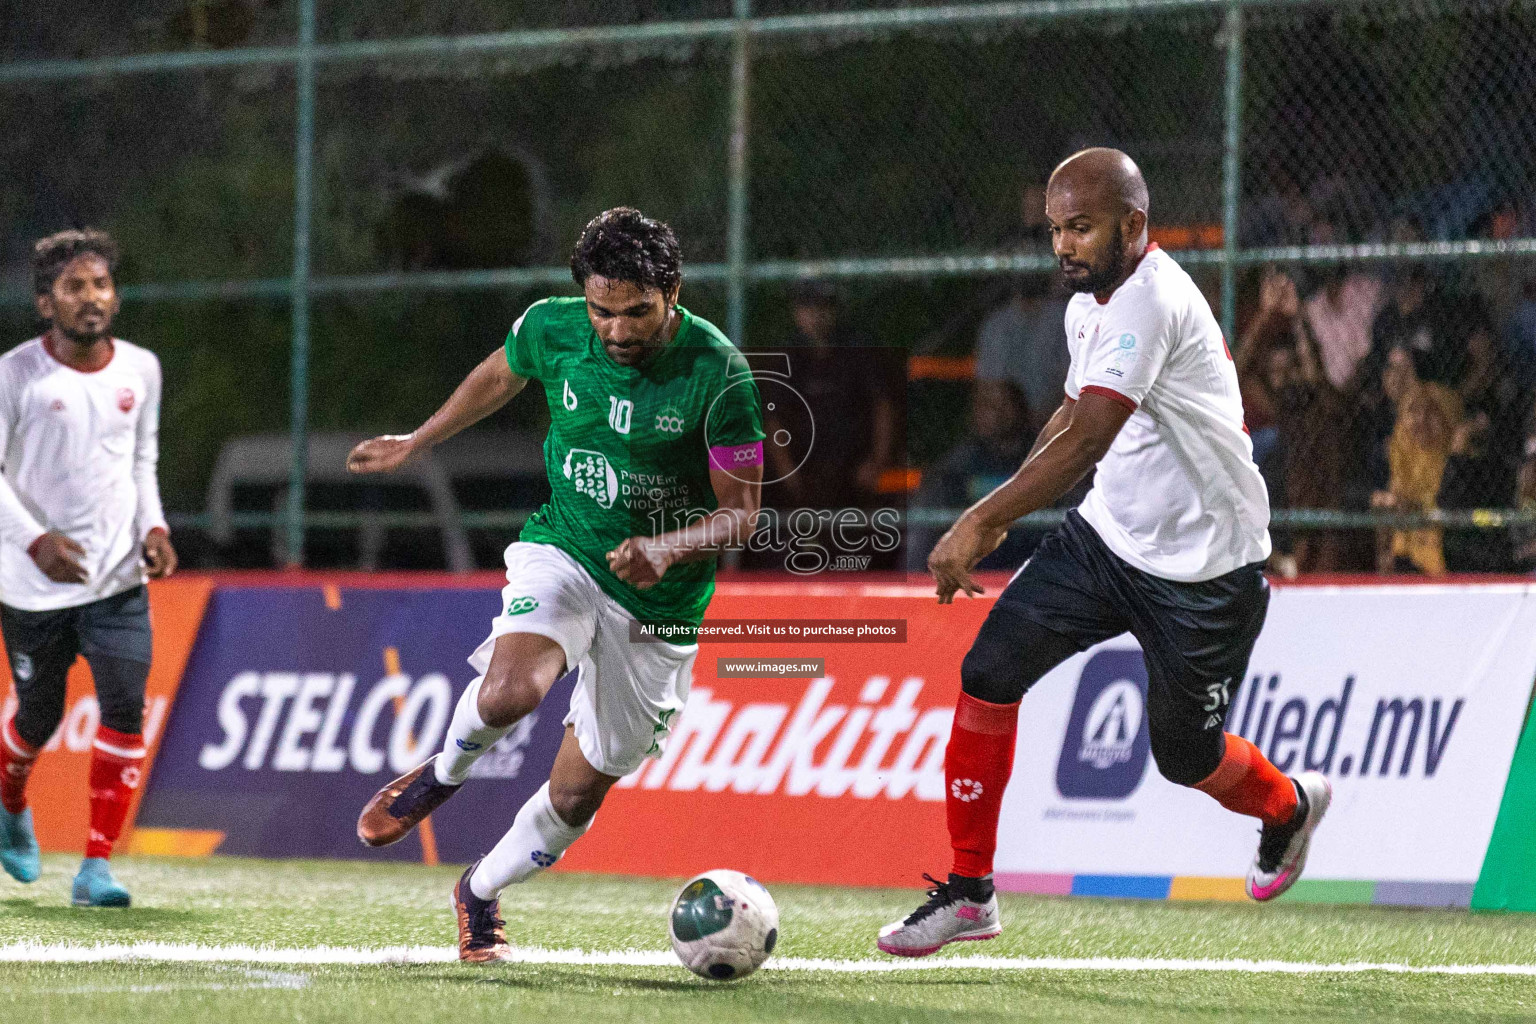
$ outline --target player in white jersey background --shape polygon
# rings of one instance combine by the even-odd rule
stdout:
[[[90,831],[71,897],[77,906],[128,906],[131,897],[107,865],[134,791],[142,781],[144,697],[152,651],[146,580],[171,575],[177,560],[162,510],[157,477],[161,369],[156,356],[109,333],[120,302],[115,288],[116,244],[103,232],[75,229],[44,238],[33,247],[33,277],[37,310],[48,331],[0,356],[0,624],[12,672],[17,710],[0,724],[0,866],[18,882],[32,882],[39,875],[39,856],[25,791],[32,766],[64,715],[66,672],[79,654],[90,666],[100,712],[89,777]]]
[[[1248,741],[1222,729],[1268,609],[1268,586],[1260,569],[1270,551],[1268,499],[1244,425],[1235,367],[1210,307],[1187,273],[1147,239],[1148,188],[1132,159],[1115,149],[1088,149],[1059,164],[1047,187],[1047,214],[1062,275],[1073,292],[1065,323],[1070,357],[1065,397],[1016,475],[964,513],[929,555],[940,603],[983,591],[969,574],[977,562],[997,547],[1016,518],[1049,506],[1096,466],[1093,488],[1063,526],[1049,535],[1002,592],[961,665],[962,689],[946,754],[947,818],[955,862],[947,881],[934,880],[925,905],[881,931],[878,947],[895,955],[924,956],[952,941],[993,938],[1002,930],[991,876],[1001,799],[1011,772],[1021,698],[1044,674],[1075,653],[1127,631],[1141,643],[1147,668],[1146,722],[1152,755],[1166,779],[1207,793],[1228,809],[1262,820],[1259,851],[1248,873],[1247,890],[1254,899],[1271,900],[1293,885],[1304,865],[1310,838],[1332,798],[1326,778],[1314,771],[1288,779]]]

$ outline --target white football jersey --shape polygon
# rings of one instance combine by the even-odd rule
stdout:
[[[1079,293],[1069,303],[1065,322],[1071,362],[1065,389],[1070,399],[1097,392],[1134,411],[1097,467],[1094,484],[1078,511],[1112,551],[1133,566],[1158,577],[1181,582],[1205,581],[1268,557],[1270,551],[1268,490],[1253,460],[1233,360],[1208,303],[1188,274],[1153,244],[1129,278],[1102,304],[1091,293]]]
[[[69,367],[51,355],[39,337],[0,355],[0,588],[0,602],[20,609],[38,611],[72,607],[102,599],[144,583],[141,543],[152,528],[166,526],[158,489],[158,418],[162,383],[160,363],[152,352],[118,339],[111,359],[104,368],[88,374]],[[84,584],[61,584],[46,578],[27,552],[28,546],[47,530],[62,532],[86,549],[81,561],[89,576]]]

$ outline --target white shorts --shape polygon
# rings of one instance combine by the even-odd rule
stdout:
[[[563,550],[548,544],[515,542],[505,550],[508,584],[502,593],[501,613],[493,621],[491,634],[467,660],[482,675],[489,665],[497,637],[510,633],[532,633],[549,637],[563,648],[567,668],[579,673],[564,723],[573,726],[582,754],[595,770],[620,777],[637,770],[647,757],[659,757],[687,699],[697,645],[679,646],[656,640],[632,642],[630,628],[635,618],[601,589],[584,568]]]

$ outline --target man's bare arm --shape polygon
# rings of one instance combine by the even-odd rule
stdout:
[[[348,469],[355,473],[387,472],[398,468],[410,459],[497,411],[523,389],[528,379],[512,372],[503,349],[498,348],[472,370],[444,404],[415,431],[406,435],[386,435],[362,442],[350,452],[347,462]]]
[[[1025,459],[1025,465],[1031,459],[1070,424],[1072,413],[1072,407],[1076,404],[1076,400],[1064,396],[1062,403],[1052,415],[1039,433]]]
[[[1050,505],[1077,483],[1106,453],[1132,411],[1115,400],[1089,392],[1069,406],[1065,404],[1053,418],[1053,423],[1065,410],[1068,423],[1035,451],[1012,477],[966,511],[936,545],[928,560],[940,603],[950,603],[957,590],[972,595],[984,592],[969,574],[973,566],[1000,544],[1008,528],[1017,518]]]

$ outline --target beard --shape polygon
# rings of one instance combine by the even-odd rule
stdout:
[[[1071,291],[1082,293],[1097,292],[1118,284],[1124,275],[1128,261],[1124,246],[1122,229],[1118,223],[1114,227],[1108,252],[1101,263],[1087,266],[1085,276],[1074,278],[1064,276],[1064,282]]]
[[[87,329],[86,328],[57,326],[58,332],[68,340],[78,345],[89,346],[110,337],[110,321],[103,321],[103,326],[98,329]]]
[[[672,317],[670,310],[653,334],[640,342],[638,346],[624,346],[621,351],[625,354],[620,358],[605,342],[604,350],[611,360],[619,365],[631,367],[643,365],[665,347],[668,341],[667,333]]]
[[[102,316],[98,321],[101,327],[85,327],[78,322],[74,324],[66,325],[54,320],[54,326],[61,335],[78,345],[93,345],[97,342],[112,336],[112,316]]]

